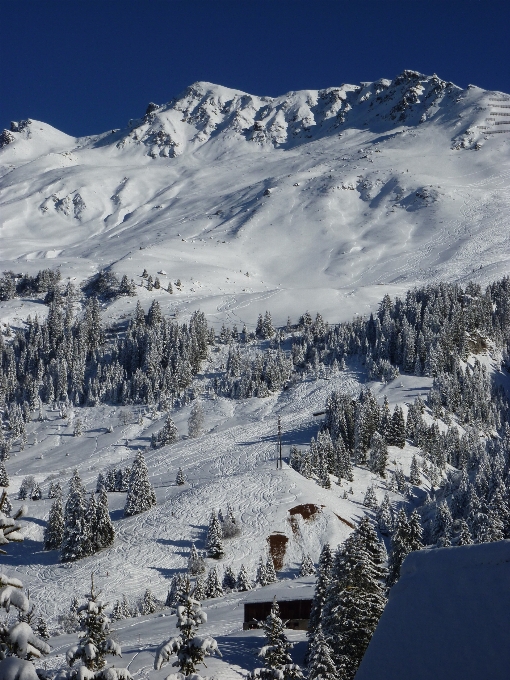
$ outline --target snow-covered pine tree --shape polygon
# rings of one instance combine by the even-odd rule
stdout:
[[[94,545],[96,551],[113,545],[115,537],[115,529],[110,516],[108,504],[108,497],[105,489],[103,488],[99,494],[96,511],[96,517],[94,531]]]
[[[272,556],[269,551],[266,562],[266,571],[268,583],[275,583],[278,579],[276,573]]]
[[[338,680],[339,676],[335,664],[334,664],[332,651],[324,636],[320,622],[314,634],[313,640],[308,653],[308,680]]]
[[[337,668],[339,678],[351,680],[354,676],[386,603],[383,580],[387,576],[384,566],[385,552],[368,518],[364,516],[356,529],[337,552],[324,608],[323,620],[324,632],[329,645],[334,652],[334,662]]]
[[[302,561],[300,567],[299,576],[302,577],[315,574],[316,570],[312,560],[309,554],[305,553],[303,556]]]
[[[227,510],[227,515],[222,524],[222,532],[224,538],[232,538],[241,535],[241,527],[239,522],[235,516],[233,510],[232,506],[228,503]]]
[[[53,499],[58,497],[62,498],[62,487],[59,481],[55,482],[51,482],[49,487],[48,494],[48,499]]]
[[[431,538],[433,543],[439,546],[451,545],[452,530],[453,522],[449,508],[445,500],[444,500],[436,506],[436,511],[432,528],[432,534]]]
[[[6,471],[4,461],[0,459],[0,487],[8,487],[9,485],[9,478]]]
[[[389,535],[393,530],[393,513],[388,493],[386,492],[380,506],[378,507],[376,515],[379,531],[384,535]]]
[[[201,602],[206,599],[205,581],[202,575],[198,575],[196,579],[195,584],[193,591],[193,598],[198,601]]]
[[[330,582],[333,563],[333,558],[329,543],[325,543],[322,548],[319,559],[315,589],[311,609],[308,629],[307,634],[309,641],[309,650],[311,649],[311,645],[316,631],[320,624],[323,609],[326,598],[326,593]],[[309,651],[306,656],[309,658]]]
[[[293,661],[290,652],[293,644],[289,642],[284,631],[284,623],[281,618],[278,604],[275,597],[270,613],[262,624],[266,639],[266,643],[259,653],[259,657],[264,660],[264,668],[260,669],[256,669],[248,676],[248,680],[276,678],[283,680],[291,680],[305,679],[299,667]]]
[[[394,410],[391,422],[391,444],[400,448],[404,448],[405,445],[406,429],[404,414],[402,408],[397,405]]]
[[[374,510],[378,508],[378,504],[377,499],[373,485],[370,485],[367,489],[364,497],[363,504],[366,507]]]
[[[10,627],[7,622],[0,626],[0,644],[2,648],[0,656],[0,677],[4,680],[38,680],[38,676],[31,659],[38,658],[49,653],[50,649],[46,642],[35,634],[28,622],[19,621]],[[0,573],[0,606],[9,612],[11,606],[15,607],[21,615],[26,615],[31,611],[30,602],[22,591],[23,585],[19,580]],[[23,542],[23,536],[20,532],[21,527],[16,520],[20,518],[26,510],[23,506],[15,514],[13,518],[9,518],[4,514],[3,510],[7,494],[4,488],[0,495],[0,545],[5,546],[12,542]],[[0,547],[0,553],[7,554],[4,549]]]
[[[179,669],[181,676],[178,680],[204,680],[196,671],[198,665],[202,664],[205,657],[215,655],[222,656],[214,639],[208,636],[203,639],[197,635],[198,627],[207,621],[207,615],[202,611],[200,602],[191,597],[191,587],[188,580],[186,593],[184,593],[185,603],[177,608],[177,626],[180,630],[180,635],[171,639],[160,647],[157,652],[154,664],[155,670],[160,670],[163,665],[171,660],[173,655],[177,656],[176,664]]]
[[[64,527],[61,548],[61,561],[65,562],[78,560],[86,555],[87,528],[85,492],[81,479],[77,470],[75,470],[70,481],[68,497],[65,505],[64,516]]]
[[[390,587],[396,583],[400,576],[400,569],[405,558],[411,551],[410,538],[410,529],[407,515],[404,509],[400,508],[397,514],[394,525],[394,529],[391,540],[391,548],[388,561],[388,586]]]
[[[0,643],[2,647],[2,652],[0,658],[0,679],[7,680],[15,679],[22,680],[38,680],[38,676],[32,660],[40,658],[50,652],[50,648],[42,637],[36,634],[29,623],[25,621],[18,621],[13,625],[3,624],[0,629]],[[0,574],[0,606],[8,612],[13,605],[24,616],[30,611],[30,604],[28,599],[22,591],[23,585],[18,579],[12,578],[4,574]]]
[[[242,564],[239,572],[237,578],[236,585],[236,589],[240,592],[244,592],[252,589],[252,585],[247,572],[244,564]]]
[[[191,575],[197,575],[205,572],[205,568],[206,569],[204,560],[199,554],[196,548],[194,542],[192,544],[188,558],[188,573]]]
[[[266,565],[262,557],[260,557],[259,562],[257,567],[256,578],[256,583],[262,586],[266,586],[269,583]]]
[[[188,434],[190,438],[195,438],[199,437],[202,433],[204,421],[204,415],[202,406],[200,401],[197,398],[193,403],[188,421]]]
[[[468,545],[472,545],[473,541],[469,527],[467,522],[463,519],[461,519],[460,524],[460,529],[457,544],[459,546]]]
[[[146,589],[143,597],[140,603],[140,613],[143,615],[148,615],[153,613],[157,611],[158,607],[157,603],[150,589]]]
[[[181,486],[179,485],[184,485],[186,482],[184,475],[184,474],[181,467],[179,467],[178,470],[176,477],[176,485]]]
[[[421,484],[421,479],[419,467],[417,459],[415,455],[413,455],[411,463],[410,470],[409,482],[413,485],[417,486]]]
[[[214,566],[209,570],[205,585],[205,594],[206,598],[215,598],[223,596],[224,592],[219,579],[218,572],[216,566]]]
[[[156,446],[164,446],[169,445],[175,443],[178,439],[178,432],[176,426],[169,414],[162,429],[157,433],[155,438]]]
[[[41,500],[42,498],[42,492],[40,486],[37,482],[35,482],[30,495],[31,500],[35,501],[37,500]]]
[[[55,498],[50,509],[48,520],[44,533],[44,550],[60,550],[62,543],[64,531],[64,519],[62,502],[62,498],[60,496]]]
[[[131,607],[127,598],[125,594],[123,594],[121,604],[121,612],[123,616],[123,618],[130,618],[134,616],[135,614],[133,607]]]
[[[206,542],[207,556],[214,559],[221,559],[224,554],[224,549],[222,539],[222,530],[221,525],[217,516],[216,511],[213,510],[211,514]]]
[[[132,516],[148,510],[156,504],[156,496],[153,488],[149,480],[149,475],[143,452],[139,450],[132,465],[129,485],[124,512],[124,516]]]
[[[388,450],[386,442],[380,433],[376,431],[373,433],[370,445],[370,453],[369,466],[370,470],[384,479],[386,476],[386,469],[388,462]]]
[[[415,508],[409,517],[409,546],[412,551],[420,550],[423,546],[423,540],[422,542],[423,532],[421,518],[416,508]]]
[[[25,500],[30,497],[33,488],[35,484],[35,479],[32,474],[24,477],[21,483],[18,493],[17,500]]]
[[[227,566],[225,569],[222,581],[222,586],[223,590],[228,592],[234,590],[236,586],[236,578],[231,566]]]
[[[106,664],[106,655],[122,656],[120,646],[110,637],[109,618],[104,611],[106,603],[99,599],[101,594],[94,586],[93,574],[91,580],[91,590],[87,597],[87,603],[78,608],[78,614],[81,620],[82,630],[78,644],[68,649],[66,656],[68,665],[72,666],[79,659],[89,671],[97,671],[103,669]]]
[[[50,637],[50,635],[46,621],[40,616],[36,620],[35,630],[37,634],[41,639],[47,641]]]
[[[122,604],[120,600],[117,600],[114,605],[111,612],[110,617],[111,621],[117,621],[121,620],[125,618],[123,612],[122,608]]]
[[[69,609],[58,616],[58,621],[64,633],[68,634],[75,633],[80,627],[80,622],[77,613],[79,607],[79,603],[76,597],[73,597],[69,606]]]

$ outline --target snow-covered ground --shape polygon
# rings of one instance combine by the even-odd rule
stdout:
[[[295,320],[307,309],[334,324],[374,310],[384,294],[398,295],[414,285],[438,280],[487,282],[507,273],[510,247],[506,218],[509,212],[510,134],[491,134],[506,127],[486,120],[502,95],[473,87],[463,90],[436,78],[406,72],[394,80],[318,91],[295,92],[276,99],[252,96],[207,83],[197,83],[176,99],[119,130],[84,139],[74,139],[38,121],[10,134],[13,141],[0,149],[0,269],[33,274],[46,267],[59,267],[63,278],[78,285],[104,266],[141,284],[143,268],[175,292],[137,287],[137,298],[120,298],[102,308],[106,325],[131,315],[139,298],[145,309],[157,298],[164,313],[183,319],[199,308],[211,323],[254,327],[259,313],[270,310],[276,326]],[[181,437],[178,443],[145,453],[158,503],[150,512],[124,519],[125,493],[109,493],[109,503],[117,534],[113,547],[75,563],[60,564],[57,552],[43,552],[42,537],[51,502],[46,498],[50,479],[59,478],[65,487],[73,469],[78,469],[89,491],[94,490],[98,473],[112,465],[125,466],[162,426],[165,414],[110,406],[75,409],[84,424],[84,436],[73,437],[73,427],[47,407],[44,421],[28,425],[28,446],[5,463],[14,493],[25,475],[33,474],[42,485],[44,500],[28,502],[24,544],[10,546],[4,569],[23,579],[37,608],[53,623],[74,596],[86,593],[92,571],[107,600],[141,597],[147,587],[164,600],[172,575],[185,568],[192,540],[202,550],[211,511],[231,504],[242,525],[241,536],[228,540],[220,567],[245,565],[252,578],[272,532],[283,532],[289,540],[280,578],[294,579],[305,551],[316,561],[325,540],[335,546],[346,538],[353,523],[366,512],[361,502],[372,481],[380,502],[389,483],[358,467],[353,482],[326,490],[286,466],[276,470],[277,417],[281,417],[285,456],[291,444],[306,446],[317,432],[320,412],[333,389],[357,393],[367,378],[354,361],[346,370],[323,379],[310,375],[289,389],[264,399],[233,400],[202,394],[206,425],[202,437],[187,439],[188,405],[172,413]],[[244,593],[235,593],[206,603],[207,631],[217,637],[224,659],[209,662],[209,674],[228,679],[258,665],[253,653],[261,646],[260,631],[242,631]],[[131,671],[138,677],[162,678],[167,671],[152,671],[155,647],[174,633],[175,618],[158,614],[118,622],[115,627]],[[377,399],[405,405],[430,390],[431,379],[402,376],[387,384],[371,384]],[[28,315],[45,316],[47,308],[40,300],[19,298],[0,303],[0,323],[19,327]],[[407,475],[414,448],[390,449],[390,471],[400,464]],[[49,666],[62,664],[64,649],[76,636],[54,638]],[[321,510],[308,520],[288,512],[302,503],[315,503]],[[297,640],[296,659],[304,654],[304,634],[288,631]],[[188,480],[184,487],[174,484],[179,466]],[[128,410],[131,417],[126,425],[121,412]],[[211,354],[211,369],[220,360]]]

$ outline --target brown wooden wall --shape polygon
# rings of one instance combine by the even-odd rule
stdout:
[[[309,619],[312,605],[312,600],[306,600],[287,600],[278,602],[281,619]],[[253,603],[245,603],[244,608],[244,622],[248,623],[255,619],[259,621],[264,620],[270,613],[273,602],[257,602]]]

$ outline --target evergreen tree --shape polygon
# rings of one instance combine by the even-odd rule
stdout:
[[[371,485],[367,488],[363,502],[364,506],[371,509],[377,509],[378,507],[377,499],[373,485]]]
[[[471,545],[473,541],[469,527],[466,521],[463,518],[460,522],[460,529],[459,536],[457,544],[458,546]]]
[[[157,603],[150,589],[146,589],[142,600],[140,606],[140,613],[143,615],[148,615],[153,613],[157,611],[158,607],[157,608]]]
[[[436,506],[436,511],[432,529],[432,537],[431,535],[432,542],[438,545],[445,545],[445,540],[447,545],[451,545],[451,537],[453,521],[449,508],[445,500],[444,500]]]
[[[396,583],[400,576],[400,569],[405,558],[411,551],[410,538],[410,531],[409,522],[405,511],[402,507],[398,512],[396,518],[394,531],[391,540],[391,549],[388,562],[388,567],[389,571],[388,578],[388,586],[390,587]]]
[[[65,507],[64,516],[64,527],[61,548],[61,561],[65,562],[77,560],[85,556],[87,547],[87,524],[86,513],[85,492],[81,479],[76,469],[71,479],[69,487],[69,492]]]
[[[388,462],[388,451],[386,443],[383,437],[376,431],[372,436],[370,447],[370,455],[369,466],[370,470],[384,479],[386,476],[386,469]]]
[[[273,583],[277,581],[277,577],[274,565],[274,562],[271,553],[268,553],[266,564],[266,569],[267,579],[268,583]]]
[[[180,635],[171,639],[160,647],[157,652],[154,664],[155,670],[159,671],[163,665],[169,661],[173,655],[177,655],[176,663],[182,676],[183,680],[201,680],[200,676],[196,674],[197,665],[202,664],[205,657],[215,655],[222,657],[216,642],[211,636],[203,638],[197,635],[198,626],[206,622],[208,618],[201,608],[200,602],[191,597],[191,588],[188,579],[184,597],[186,602],[178,608],[177,613],[178,620],[176,625],[180,631]]]
[[[315,633],[320,624],[327,591],[331,580],[331,575],[333,563],[333,558],[329,543],[325,543],[320,553],[317,571],[317,577],[311,609],[307,634],[309,642],[306,660],[310,659],[310,654],[313,644]]]
[[[390,430],[388,438],[388,444],[402,448],[404,448],[405,444],[406,429],[405,420],[402,408],[397,405],[395,408],[391,421]]]
[[[410,551],[414,551],[419,550],[423,547],[423,543],[422,539],[423,535],[423,531],[421,522],[421,518],[416,508],[412,512],[409,518],[409,543]]]
[[[197,575],[203,573],[205,570],[205,563],[203,559],[199,554],[196,548],[194,542],[192,544],[188,558],[188,571],[190,575]]]
[[[243,592],[251,590],[251,582],[249,578],[246,570],[244,564],[241,567],[237,577],[236,586],[236,590]]]
[[[285,680],[304,678],[298,666],[293,663],[290,651],[293,645],[288,640],[284,631],[284,623],[280,617],[280,613],[278,604],[275,597],[270,613],[262,624],[266,639],[266,643],[259,653],[259,655],[264,661],[265,669],[256,669],[247,677],[251,680],[257,678],[278,678]]]
[[[379,531],[384,535],[389,535],[393,530],[393,513],[388,493],[386,492],[380,506],[377,510],[376,517],[378,525]]]
[[[420,472],[417,459],[415,455],[413,455],[411,464],[410,469],[410,475],[409,480],[411,484],[417,486],[421,484]]]
[[[95,551],[112,546],[115,538],[115,530],[110,515],[108,505],[108,497],[105,489],[103,488],[99,494],[99,497],[96,510],[93,542],[94,542]]]
[[[49,488],[48,494],[48,498],[51,499],[58,498],[58,497],[62,498],[62,488],[60,482],[54,482],[56,483],[51,482]]]
[[[64,519],[62,501],[61,497],[57,497],[54,501],[50,509],[47,525],[46,524],[44,535],[44,550],[60,550],[62,543],[64,531]]]
[[[384,566],[384,550],[368,518],[364,516],[356,529],[337,552],[331,581],[324,609],[324,633],[329,644],[334,651],[334,662],[338,672],[338,677],[351,680],[354,676],[386,603],[383,583],[386,573]]]
[[[201,403],[199,400],[195,400],[193,403],[188,421],[188,434],[190,438],[195,438],[199,437],[202,433],[204,420],[204,415]]]
[[[302,577],[315,574],[316,570],[312,560],[310,556],[307,552],[303,557],[300,567],[299,575]]]
[[[78,613],[82,626],[82,632],[78,644],[68,650],[66,657],[69,665],[72,666],[77,660],[81,660],[88,670],[93,671],[101,670],[106,664],[105,655],[121,656],[120,646],[110,637],[109,618],[104,611],[105,603],[99,599],[100,593],[95,589],[93,577],[91,577],[91,590],[87,597],[87,603],[78,608]]]
[[[227,566],[225,569],[222,582],[222,586],[223,590],[228,592],[234,590],[236,586],[236,578],[234,573],[231,567]]]
[[[154,449],[159,446],[164,446],[169,445],[175,443],[178,439],[178,432],[174,422],[173,422],[172,418],[168,415],[164,426],[155,436],[153,444]]]
[[[48,654],[51,650],[38,630],[34,631],[31,626],[30,622],[22,620],[30,617],[32,611],[29,601],[22,591],[23,585],[18,579],[14,579],[2,574],[0,580],[0,606],[9,612],[11,605],[18,609],[21,619],[12,625],[8,620],[3,623],[0,630],[0,641],[2,648],[2,652],[0,656],[0,678],[7,680],[15,678],[22,680],[38,680],[38,674],[31,660]],[[43,632],[47,630],[44,623]]]
[[[117,600],[114,605],[112,609],[112,612],[110,616],[111,621],[117,621],[121,620],[125,618],[123,612],[122,608],[122,604],[120,600]]]
[[[46,621],[40,616],[39,616],[36,622],[35,630],[37,634],[41,639],[47,641],[50,637],[50,635]]]
[[[216,566],[215,566],[210,569],[206,580],[205,587],[205,594],[206,598],[215,598],[223,596],[224,592],[219,580],[218,572]]]
[[[332,657],[332,651],[324,636],[320,623],[315,633],[308,655],[308,680],[337,680],[339,676]]]
[[[205,581],[201,575],[198,575],[195,582],[195,586],[193,592],[193,598],[200,602],[206,599]]]
[[[214,559],[219,559],[223,557],[224,551],[222,540],[222,529],[215,511],[213,510],[210,520],[208,529],[208,533],[206,542],[207,556]]]
[[[241,534],[241,527],[233,512],[232,506],[229,504],[227,507],[227,514],[226,518],[222,521],[222,532],[224,538],[232,538]]]
[[[256,581],[259,585],[264,586],[268,585],[269,583],[266,565],[262,557],[260,557],[259,562],[257,569],[256,576]]]
[[[176,485],[181,486],[179,485],[184,485],[186,482],[184,475],[184,474],[181,467],[179,467],[178,470],[176,477]]]
[[[142,451],[139,450],[132,465],[128,491],[124,511],[124,516],[132,516],[148,510],[156,504],[156,498],[154,490],[149,480],[148,469]]]
[[[9,485],[9,478],[6,471],[4,462],[1,458],[0,461],[0,487],[8,487]],[[0,428],[1,430],[1,425]]]

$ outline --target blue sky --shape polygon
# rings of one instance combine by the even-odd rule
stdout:
[[[470,83],[486,88],[510,92],[510,3],[497,0],[407,0],[335,0],[121,0],[26,0],[0,3],[0,128],[8,126],[10,121],[28,117],[43,120],[72,135],[92,134],[125,125],[130,118],[142,115],[149,101],[163,104],[196,80],[207,80],[260,95],[278,95],[294,89],[319,88],[395,76],[405,68],[436,74],[463,87]]]

